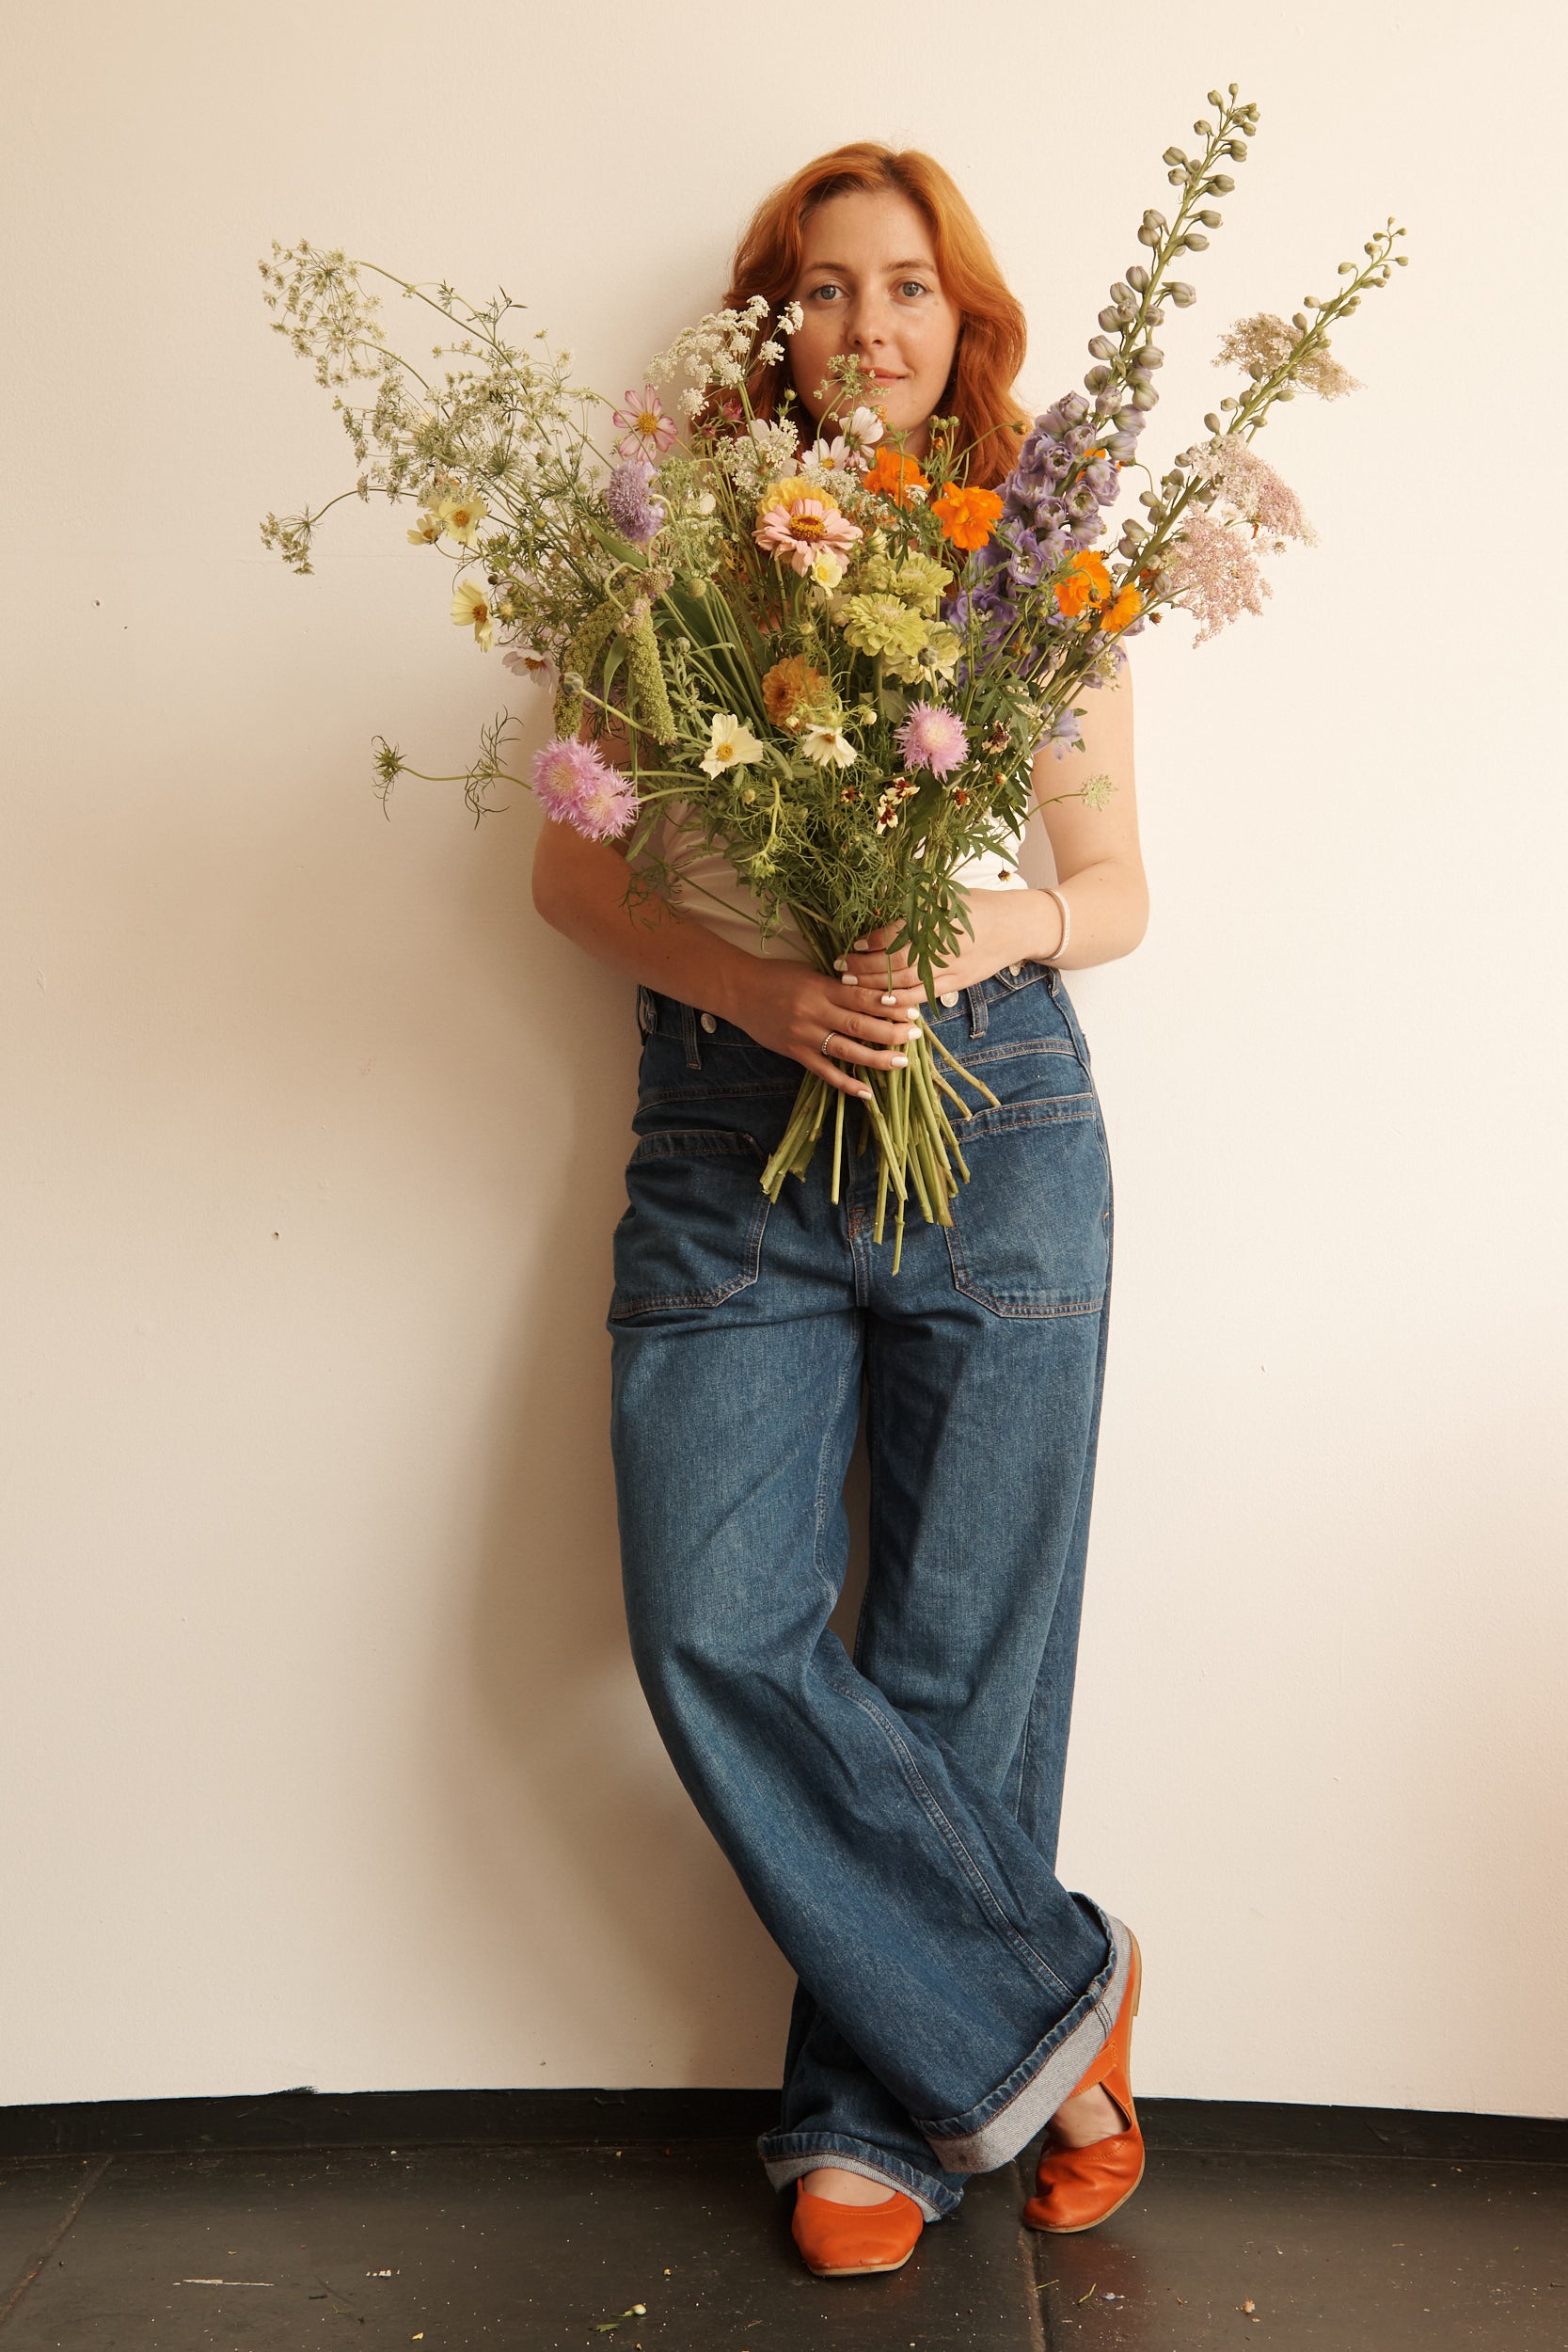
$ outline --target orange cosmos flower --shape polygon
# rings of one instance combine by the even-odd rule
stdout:
[[[1100,628],[1107,634],[1120,630],[1137,616],[1143,606],[1143,597],[1135,587],[1129,585],[1122,588],[1114,600],[1100,615]]]
[[[940,520],[944,537],[962,549],[974,550],[986,546],[1003,508],[1002,497],[992,490],[979,487],[962,487],[949,483],[932,503],[931,511]]]
[[[1102,558],[1093,550],[1079,550],[1070,560],[1069,577],[1056,584],[1055,593],[1059,610],[1070,618],[1082,614],[1090,604],[1101,604],[1110,596],[1112,589],[1110,575]]]
[[[863,486],[871,491],[889,498],[901,508],[909,502],[909,493],[928,489],[928,482],[914,460],[899,454],[884,444],[878,449],[874,463],[863,477]]]

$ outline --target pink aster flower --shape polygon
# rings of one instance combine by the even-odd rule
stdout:
[[[967,733],[958,715],[946,707],[923,702],[913,706],[895,737],[905,763],[908,768],[926,768],[939,779],[962,764],[968,754]]]
[[[593,745],[577,739],[557,737],[535,754],[530,772],[533,792],[550,818],[570,823],[588,839],[603,840],[623,834],[633,821],[638,804],[635,789],[623,772],[606,761]]]
[[[678,424],[664,410],[655,388],[645,385],[641,393],[628,389],[626,394],[626,409],[613,411],[612,421],[624,434],[618,445],[618,453],[625,458],[664,456],[677,437]]]
[[[862,530],[843,514],[830,494],[811,495],[809,485],[798,480],[783,486],[779,499],[764,509],[753,535],[758,545],[786,561],[802,577],[810,570],[815,559],[825,550],[839,555],[862,536]]]

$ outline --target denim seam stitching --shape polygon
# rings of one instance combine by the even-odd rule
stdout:
[[[828,1456],[838,1410],[842,1403],[847,1377],[851,1365],[847,1358],[841,1367],[834,1397],[832,1414],[825,1422],[819,1454],[814,1532],[814,1566],[832,1604],[836,1606],[838,1597],[821,1558],[822,1534],[830,1504],[823,1489],[827,1484]],[[853,1368],[859,1374],[857,1363]]]
[[[1043,1979],[1069,1997],[1074,1997],[1072,1991],[1012,1923],[993,1888],[928,1788],[910,1749],[878,1709],[851,1691],[846,1695],[877,1724],[895,1754],[918,1799],[985,1901],[995,1914],[1010,1945],[1036,1965]]]

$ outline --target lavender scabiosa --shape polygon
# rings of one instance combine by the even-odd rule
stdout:
[[[530,777],[535,796],[551,820],[567,822],[590,840],[605,840],[624,834],[634,819],[638,804],[635,789],[625,774],[605,760],[593,745],[574,738],[556,737],[533,755]]]
[[[626,538],[643,546],[655,536],[665,519],[664,503],[648,496],[655,469],[644,459],[631,456],[612,469],[606,486],[606,501],[612,522]]]
[[[907,769],[925,768],[939,779],[963,764],[968,753],[967,732],[956,713],[942,706],[922,701],[913,706],[894,738]]]

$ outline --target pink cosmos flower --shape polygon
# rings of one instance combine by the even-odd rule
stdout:
[[[613,411],[612,422],[623,431],[623,439],[617,445],[619,454],[625,458],[664,456],[677,437],[678,424],[664,410],[655,388],[645,385],[641,393],[628,389],[626,394],[626,409]]]
[[[907,768],[927,768],[939,779],[962,764],[968,754],[967,733],[957,714],[945,707],[923,702],[913,706],[895,737]]]
[[[594,745],[576,739],[557,737],[535,754],[530,774],[534,794],[550,818],[570,823],[586,837],[596,841],[624,834],[634,819],[638,805],[635,789],[623,772],[605,761]]]
[[[805,576],[816,557],[825,550],[840,555],[863,534],[839,509],[831,497],[804,496],[799,486],[793,485],[781,501],[764,511],[753,535],[758,545],[788,562],[798,574]]]

